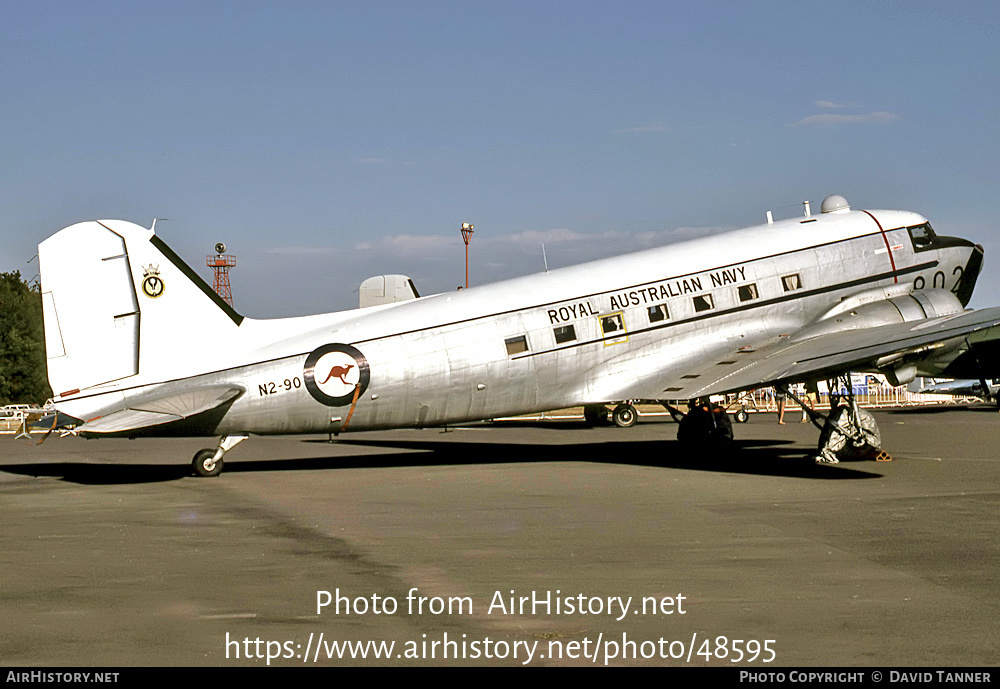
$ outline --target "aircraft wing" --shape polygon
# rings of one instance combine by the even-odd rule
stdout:
[[[81,433],[109,434],[131,432],[182,420],[213,410],[234,400],[245,391],[242,387],[231,385],[215,385],[217,386],[190,387],[183,389],[172,388],[168,391],[129,401],[128,407],[114,409],[88,421],[75,429]]]
[[[662,386],[655,396],[626,394],[621,398],[670,399],[690,399],[776,384],[828,378],[851,371],[877,371],[904,361],[920,362],[943,356],[960,357],[967,341],[973,346],[1000,341],[1000,306],[953,315],[851,330],[843,330],[811,337],[796,338],[795,332],[758,349],[746,348],[717,357],[721,361],[711,360]],[[992,378],[997,362],[982,360],[982,364],[989,368],[981,373]]]

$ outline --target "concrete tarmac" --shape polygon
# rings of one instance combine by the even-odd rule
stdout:
[[[329,444],[325,436],[253,437],[230,452],[220,478],[190,477],[189,459],[214,439],[89,440],[51,437],[43,444],[0,436],[0,663],[8,666],[487,665],[654,665],[767,669],[792,666],[996,666],[1000,568],[1000,417],[994,408],[946,408],[875,412],[891,462],[855,461],[831,467],[812,464],[818,431],[790,411],[783,427],[772,414],[752,415],[750,423],[736,426],[738,451],[731,457],[697,456],[678,447],[674,423],[648,420],[631,429],[587,428],[578,422],[516,422],[449,429],[347,433]]]

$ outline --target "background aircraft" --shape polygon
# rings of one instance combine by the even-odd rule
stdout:
[[[925,217],[905,211],[852,211],[842,196],[825,199],[821,213],[783,221],[451,293],[407,298],[347,312],[260,321],[243,317],[222,300],[152,231],[122,220],[88,221],[64,229],[39,245],[49,377],[57,409],[82,421],[77,431],[86,435],[221,435],[217,448],[200,451],[193,462],[197,474],[217,475],[226,452],[251,434],[322,433],[397,427],[423,427],[581,405],[612,404],[631,399],[682,400],[762,386],[832,378],[850,371],[882,372],[896,385],[920,375],[993,376],[980,362],[994,361],[1000,332],[1000,307],[964,313],[982,264],[982,248],[967,240],[937,235]],[[861,442],[871,430],[848,399],[841,430]]]
[[[1000,391],[1000,377],[988,381],[964,379],[955,380],[949,379],[942,380],[926,379],[918,379],[915,391],[925,394],[943,394],[957,396],[977,397],[987,401],[992,401],[1000,405],[1000,400],[997,395]]]

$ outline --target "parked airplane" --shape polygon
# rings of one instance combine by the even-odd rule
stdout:
[[[57,409],[82,421],[77,430],[87,436],[189,435],[222,437],[216,448],[199,451],[192,464],[199,475],[219,474],[225,453],[251,434],[321,433],[401,427],[423,427],[582,405],[614,404],[626,400],[688,400],[761,386],[831,378],[852,370],[882,372],[895,384],[923,375],[963,377],[997,376],[979,362],[999,362],[1000,307],[963,313],[981,268],[983,248],[963,239],[937,236],[924,216],[902,211],[852,211],[842,196],[825,199],[821,214],[769,223],[728,233],[451,293],[417,297],[401,277],[391,281],[402,300],[344,312],[271,320],[246,319],[223,301],[153,231],[121,220],[87,221],[62,230],[39,245],[49,379]],[[844,433],[867,429],[856,414]]]
[[[975,397],[1000,404],[1000,379],[995,378],[990,381],[965,379],[953,380],[936,380],[932,379],[922,380],[916,391],[925,394],[940,394],[969,397]]]

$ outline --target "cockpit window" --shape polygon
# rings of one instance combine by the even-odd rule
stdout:
[[[929,222],[923,224],[907,227],[914,249],[917,252],[928,250],[934,247],[936,240],[936,236]]]

